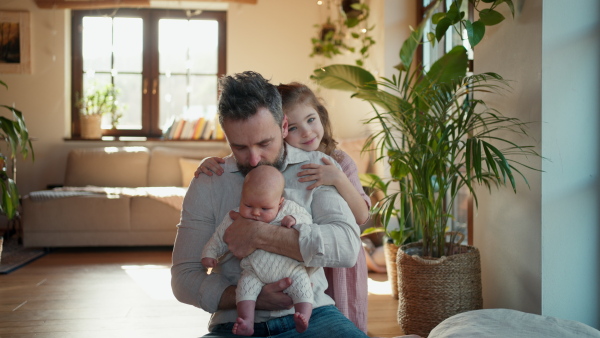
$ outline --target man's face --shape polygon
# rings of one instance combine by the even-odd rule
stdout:
[[[232,151],[241,172],[245,175],[253,168],[259,165],[271,165],[280,169],[284,159],[284,154],[283,139],[287,134],[287,119],[284,119],[282,126],[278,126],[272,114],[265,108],[259,108],[256,114],[246,120],[225,120],[223,124],[223,128]]]

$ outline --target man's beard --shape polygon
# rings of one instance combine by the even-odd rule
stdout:
[[[284,144],[283,143],[279,154],[277,158],[274,162],[260,161],[256,166],[252,166],[248,164],[242,164],[238,162],[237,165],[240,172],[245,176],[253,169],[258,166],[263,165],[267,165],[272,166],[276,168],[281,171],[283,167],[284,162],[286,158],[287,152],[286,148]]]

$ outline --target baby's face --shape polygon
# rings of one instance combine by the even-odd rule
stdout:
[[[279,210],[283,198],[274,194],[256,194],[251,191],[244,190],[240,204],[239,212],[242,217],[268,223],[274,220]]]

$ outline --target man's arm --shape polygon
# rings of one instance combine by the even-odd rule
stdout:
[[[355,265],[358,255],[358,250],[361,249],[359,228],[349,207],[333,186],[321,186],[314,190],[311,204],[313,220],[312,224],[297,224],[291,229],[283,227],[277,227],[261,222],[244,219],[231,213],[230,214],[235,220],[225,233],[224,239],[232,253],[238,258],[242,258],[259,249],[286,256],[304,262],[306,266],[315,267],[323,266],[332,267],[351,267]]]
[[[174,295],[181,302],[199,307],[208,312],[213,313],[219,310],[232,309],[236,308],[235,297],[235,283],[217,269],[209,275],[201,263],[202,250],[208,240],[212,236],[216,222],[213,215],[210,184],[200,182],[210,179],[206,175],[202,175],[193,181],[184,200],[181,220],[178,229],[173,252],[173,265],[171,269],[172,278],[171,282]],[[280,281],[264,286],[257,300],[257,309],[270,310],[278,310],[289,309],[293,305],[290,297],[281,291],[290,285],[291,281]]]
[[[173,251],[173,265],[171,269],[172,277],[172,289],[175,296],[181,302],[198,307],[212,313],[217,311],[221,296],[225,289],[235,284],[229,281],[225,275],[217,273],[207,274],[207,270],[201,265],[202,250],[215,231],[216,220],[212,209],[211,189],[210,178],[204,174],[193,180],[183,201],[182,214]]]
[[[241,259],[247,256],[257,249],[261,249],[270,252],[282,255],[301,261],[303,260],[299,246],[299,232],[292,228],[280,227],[275,227],[271,224],[252,220],[241,217],[237,213],[231,212],[230,216],[235,220],[227,230],[223,238],[228,245],[230,251],[237,257]]]

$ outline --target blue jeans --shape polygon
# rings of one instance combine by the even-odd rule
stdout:
[[[293,315],[272,319],[266,322],[260,323],[255,323],[254,333],[253,337],[264,337],[268,338],[273,337],[281,338],[304,337],[348,338],[359,337],[368,337],[361,331],[333,305],[314,308],[309,323],[308,330],[301,334],[296,331]],[[211,332],[202,337],[241,337],[232,333],[233,323],[217,324]]]

